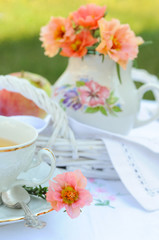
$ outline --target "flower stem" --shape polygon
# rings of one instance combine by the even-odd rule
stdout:
[[[118,78],[121,85],[122,83],[120,72],[120,67],[118,63],[116,63],[116,67]]]

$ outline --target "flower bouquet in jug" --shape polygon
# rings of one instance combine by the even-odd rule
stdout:
[[[59,53],[63,56],[70,57],[82,57],[88,54],[98,54],[107,55],[117,63],[121,65],[125,69],[128,60],[132,60],[136,58],[138,54],[138,46],[143,43],[143,39],[140,37],[136,37],[134,33],[130,28],[129,24],[121,24],[118,19],[113,19],[109,21],[105,18],[106,14],[106,6],[101,7],[95,4],[88,4],[85,6],[81,6],[78,10],[71,13],[69,15],[67,18],[59,17],[52,17],[49,23],[45,26],[41,28],[40,39],[45,50],[45,55],[52,57]]]
[[[135,35],[128,24],[121,24],[119,20],[114,18],[110,20],[107,20],[106,12],[107,10],[106,6],[99,6],[95,4],[88,4],[80,7],[75,11],[70,13],[67,18],[59,17],[52,17],[48,24],[41,28],[40,39],[42,42],[42,46],[45,50],[45,54],[49,57],[53,57],[58,54],[69,58],[67,67],[65,71],[55,83],[53,97],[67,113],[71,117],[80,122],[99,128],[113,132],[127,134],[134,124],[140,102],[138,100],[136,88],[131,77],[131,73],[132,61],[138,56],[139,46],[144,42],[142,38]]]

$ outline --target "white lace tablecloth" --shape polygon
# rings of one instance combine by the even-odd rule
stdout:
[[[62,210],[58,213],[54,211],[40,217],[40,219],[47,222],[47,226],[40,230],[28,228],[24,227],[24,222],[19,222],[1,226],[0,229],[0,239],[11,240],[11,239],[22,240],[73,240],[119,240],[117,239],[124,240],[159,240],[159,211],[151,212],[145,211],[128,192],[120,181],[109,181],[97,179],[88,179],[88,187],[93,195],[94,200],[91,206],[84,208],[80,216],[73,220]]]

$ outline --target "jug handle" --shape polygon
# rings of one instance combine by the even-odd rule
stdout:
[[[142,126],[147,124],[151,122],[159,117],[159,84],[152,83],[148,83],[146,84],[145,84],[138,89],[137,92],[138,101],[140,102],[143,96],[146,92],[150,90],[154,93],[155,99],[157,103],[157,107],[155,113],[149,118],[145,120],[141,120],[136,117],[135,124],[134,123],[134,128]]]

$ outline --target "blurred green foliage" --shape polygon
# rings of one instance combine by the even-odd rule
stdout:
[[[44,57],[44,50],[41,46],[41,42],[39,40],[39,33],[42,26],[47,24],[51,16],[61,16],[66,17],[71,11],[75,11],[80,6],[91,2],[102,5],[106,5],[108,13],[107,19],[118,18],[123,23],[128,23],[135,32],[136,34],[141,36],[146,40],[153,40],[151,45],[141,47],[137,62],[139,68],[143,68],[159,77],[159,16],[158,14],[159,4],[158,0],[149,1],[145,0],[98,0],[91,1],[87,0],[70,0],[72,1],[64,0],[0,0],[0,74],[6,74],[12,72],[24,70],[40,74],[49,79],[50,83],[54,83],[64,70],[67,64],[67,58],[59,56],[52,58]]]

